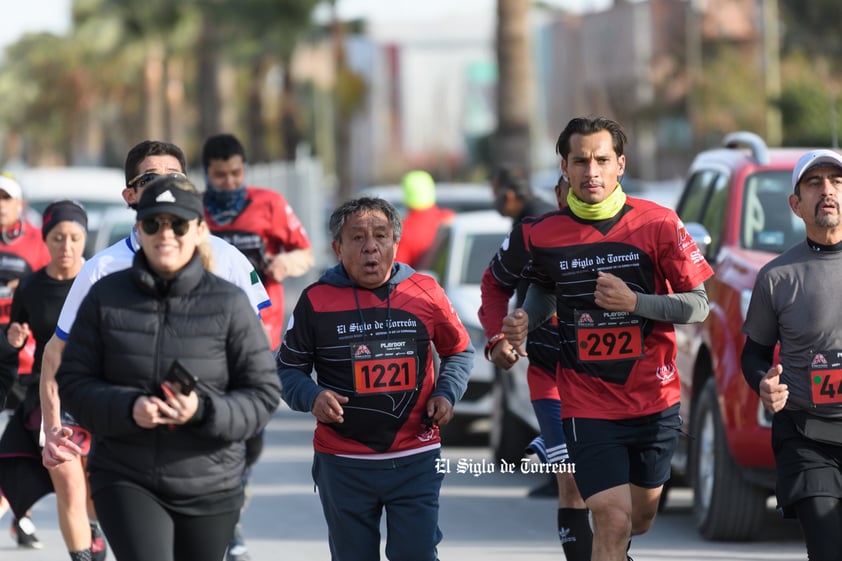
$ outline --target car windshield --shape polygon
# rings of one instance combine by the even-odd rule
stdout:
[[[793,213],[788,204],[788,197],[791,192],[791,171],[767,171],[753,174],[746,179],[744,193],[741,240],[742,248],[775,253],[781,253],[793,245],[804,239],[805,231],[803,222]]]
[[[479,285],[483,274],[502,242],[505,236],[498,233],[477,233],[467,236],[464,251],[463,267],[460,273],[460,284],[474,284]]]

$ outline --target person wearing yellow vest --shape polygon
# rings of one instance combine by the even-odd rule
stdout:
[[[433,244],[439,227],[451,221],[455,214],[452,210],[440,208],[436,204],[435,183],[430,174],[425,171],[415,170],[407,173],[403,178],[402,183],[404,202],[408,210],[403,222],[403,236],[396,255],[396,261],[403,262],[416,269],[419,260]]]

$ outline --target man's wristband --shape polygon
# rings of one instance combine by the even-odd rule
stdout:
[[[491,355],[492,351],[495,346],[501,341],[507,339],[503,333],[499,333],[492,336],[487,342],[485,346],[484,353],[485,359],[492,362]]]

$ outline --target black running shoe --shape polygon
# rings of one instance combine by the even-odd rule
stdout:
[[[36,529],[32,521],[27,517],[23,517],[13,520],[10,530],[12,537],[17,540],[19,548],[42,549],[43,545],[38,539],[35,534]]]
[[[91,531],[91,545],[92,561],[105,561],[107,554],[107,545],[103,534],[98,524],[92,524],[90,525]]]

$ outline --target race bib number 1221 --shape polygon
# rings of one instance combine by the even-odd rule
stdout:
[[[408,340],[393,340],[385,341],[378,340],[363,344],[352,344],[353,356],[354,384],[355,394],[367,394],[411,391],[417,388],[417,356],[414,341]]]

